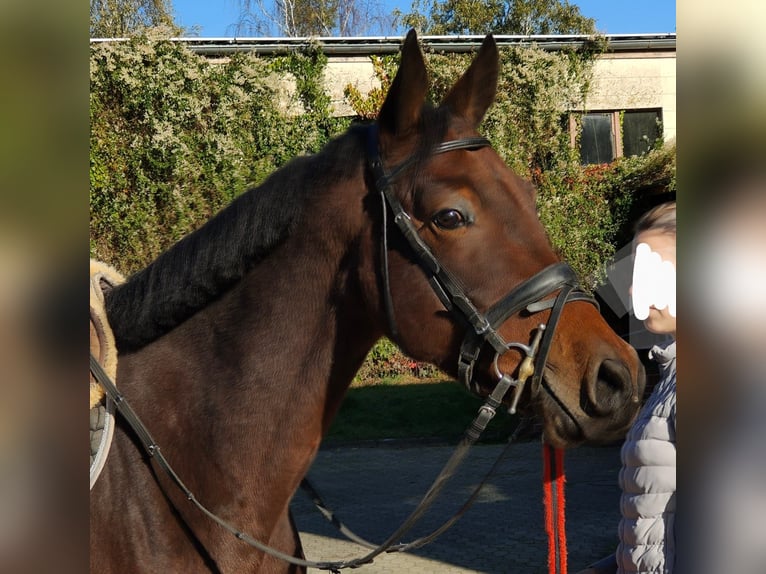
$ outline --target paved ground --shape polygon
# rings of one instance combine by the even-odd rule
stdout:
[[[543,528],[541,444],[534,441],[516,444],[478,500],[462,519],[432,544],[409,554],[384,554],[360,570],[360,574],[405,573],[522,573],[547,573],[547,547]],[[308,476],[346,525],[367,539],[378,543],[388,537],[411,512],[453,451],[451,446],[385,445],[350,446],[322,449]],[[565,452],[568,556],[569,570],[573,572],[614,550],[619,509],[619,490],[616,483],[619,469],[619,446],[605,447],[582,447]],[[365,553],[365,549],[347,541],[316,510],[303,492],[299,490],[292,507],[308,559],[334,560],[354,558]],[[504,445],[480,445],[474,447],[459,473],[449,484],[446,491],[407,540],[428,533],[456,510],[493,464]]]

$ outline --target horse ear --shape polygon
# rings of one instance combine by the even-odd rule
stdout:
[[[402,47],[400,65],[379,113],[378,122],[381,130],[399,136],[403,135],[417,126],[428,87],[428,80],[424,58],[418,44],[416,32],[412,28],[408,33]]]
[[[478,54],[468,69],[453,87],[442,102],[443,106],[449,107],[453,114],[466,118],[475,128],[479,125],[489,107],[493,102],[496,94],[499,69],[499,55],[496,43],[491,33],[485,37]]]

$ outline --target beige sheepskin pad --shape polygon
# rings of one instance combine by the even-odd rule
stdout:
[[[90,351],[116,385],[117,359],[117,352],[112,331],[108,323],[104,305],[104,290],[124,282],[124,277],[112,267],[91,258],[90,266]],[[98,404],[104,396],[104,390],[91,373],[90,378],[90,409]]]

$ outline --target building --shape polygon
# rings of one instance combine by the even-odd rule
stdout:
[[[676,136],[676,34],[606,35],[607,49],[596,61],[591,89],[583,109],[561,110],[568,114],[573,145],[575,146],[578,121],[582,123],[582,134],[580,138],[582,163],[606,163],[619,156],[640,154],[650,148],[658,138],[668,142]],[[370,56],[398,52],[401,42],[401,37],[359,37],[354,38],[178,38],[195,52],[213,59],[224,58],[235,52],[247,51],[265,55],[277,54],[318,44],[329,59],[325,79],[337,115],[354,115],[343,96],[343,88],[351,82],[364,94],[377,84]],[[589,40],[583,36],[500,36],[495,37],[499,46],[533,46],[550,51],[577,48]],[[456,53],[477,50],[483,36],[423,36],[421,42],[434,52]]]

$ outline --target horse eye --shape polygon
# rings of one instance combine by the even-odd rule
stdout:
[[[466,221],[463,215],[460,211],[453,209],[444,209],[436,214],[433,218],[433,222],[439,227],[446,230],[456,229],[461,226],[465,225]]]

